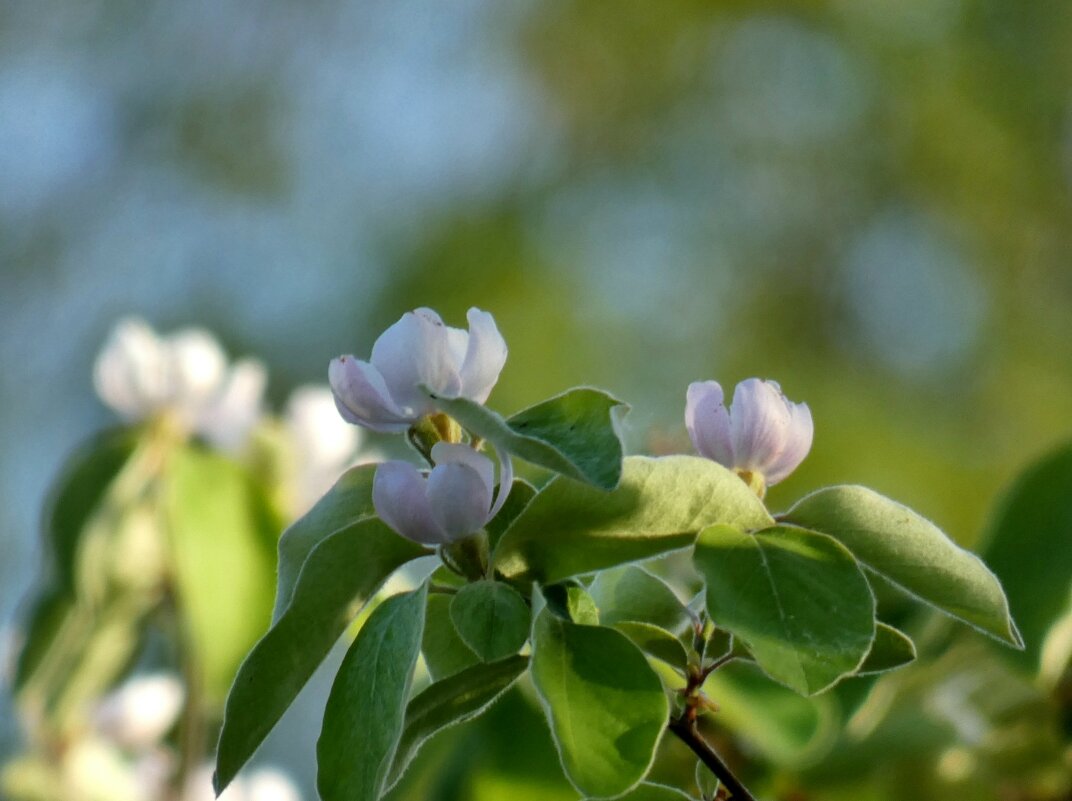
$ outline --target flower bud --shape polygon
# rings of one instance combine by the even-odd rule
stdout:
[[[462,397],[484,404],[498,378],[507,357],[507,347],[490,314],[472,307],[468,313],[469,331],[448,327],[434,310],[422,308],[407,313],[376,340],[368,363],[348,355],[333,359],[329,367],[329,380],[339,412],[348,422],[385,433],[403,433],[422,418],[435,412],[435,404],[422,389],[422,385],[445,397]]]
[[[739,383],[735,389],[731,405],[726,407],[721,386],[716,381],[694,382],[688,388],[686,408],[686,423],[693,445],[700,454],[734,470],[762,496],[766,487],[782,481],[802,462],[810,449],[813,437],[813,421],[808,405],[792,403],[783,395],[778,383],[752,378]]]
[[[373,502],[378,516],[395,531],[408,539],[430,545],[454,542],[480,531],[501,508],[512,482],[512,466],[508,456],[501,460],[499,496],[494,497],[494,464],[491,459],[466,445],[438,442],[430,452],[435,465],[426,477],[410,462],[388,461],[378,466],[373,485]]]

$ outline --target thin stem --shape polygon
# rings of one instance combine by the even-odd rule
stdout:
[[[709,745],[699,732],[695,718],[687,713],[670,720],[667,728],[686,744],[694,753],[712,772],[719,780],[721,785],[728,790],[733,801],[757,801],[754,797],[735,776],[715,750]]]

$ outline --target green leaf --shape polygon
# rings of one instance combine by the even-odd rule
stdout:
[[[12,689],[16,695],[20,692],[43,662],[66,621],[73,615],[74,602],[68,594],[61,589],[53,588],[41,593],[34,603],[27,617],[22,644],[18,655]]]
[[[360,609],[394,570],[408,561],[427,554],[428,550],[399,536],[375,517],[355,523],[328,536],[310,552],[294,587],[293,598],[281,617],[255,646],[241,666],[227,701],[226,712],[217,751],[216,790],[221,792],[245,764],[291,703]]]
[[[325,710],[321,733],[317,743],[317,788],[323,801],[380,801],[403,730],[405,707],[424,629],[427,583],[418,589],[388,598],[373,611],[348,651],[335,678]]]
[[[452,623],[463,641],[483,662],[493,662],[518,652],[528,637],[530,626],[530,611],[523,597],[511,587],[501,582],[491,581],[479,581],[463,586],[452,599],[449,612]]]
[[[720,786],[720,781],[710,769],[701,761],[697,761],[695,772],[695,782],[703,800],[715,799]]]
[[[635,564],[600,572],[588,589],[599,611],[600,623],[610,626],[624,621],[647,622],[679,635],[691,626],[691,619],[684,605],[670,587],[661,579]]]
[[[536,488],[523,479],[515,479],[503,506],[496,516],[484,527],[488,537],[489,550],[493,550],[507,529],[537,494]]]
[[[545,604],[554,613],[566,620],[589,625],[599,625],[599,612],[594,602],[582,583],[574,578],[563,582],[543,587],[533,596],[533,616],[544,607],[536,604]]]
[[[1024,645],[1012,619],[1000,582],[977,556],[959,547],[931,522],[904,506],[866,488],[857,486],[838,486],[822,489],[802,499],[782,517],[785,521],[827,534],[840,541],[867,567],[932,606],[1018,648]]]
[[[188,646],[201,673],[202,689],[210,702],[222,702],[244,655],[269,625],[274,581],[276,529],[265,494],[240,465],[215,453],[193,448],[176,449],[169,457],[166,479],[165,514],[180,607],[189,636]]]
[[[840,728],[835,695],[831,693],[806,698],[770,680],[754,663],[735,661],[720,668],[709,676],[704,685],[704,693],[718,705],[717,722],[722,726],[741,737],[749,748],[777,765],[792,767],[811,764],[836,743]]]
[[[905,634],[888,624],[878,622],[876,626],[875,639],[865,660],[855,674],[862,676],[884,673],[904,666],[916,660],[916,650],[914,642]]]
[[[860,666],[870,648],[875,632],[874,599],[868,584],[851,553],[830,536],[781,525],[748,535],[730,526],[718,525],[706,529],[698,536],[693,563],[706,580],[708,613],[715,624],[742,640],[766,674],[805,696],[821,692]]]
[[[350,469],[342,475],[331,489],[303,516],[288,527],[278,542],[278,574],[276,595],[273,613],[273,623],[280,618],[290,601],[302,566],[311,551],[329,535],[358,521],[375,515],[372,499],[372,486],[376,465],[362,465]]]
[[[766,527],[774,523],[761,502],[736,475],[710,460],[691,456],[671,456],[659,458],[629,457],[624,460],[621,485],[608,493],[562,478],[555,478],[538,494],[501,538],[492,558],[494,567],[511,580],[549,584],[569,577],[649,558],[692,544],[699,530],[717,522],[749,529]]]
[[[429,593],[426,621],[422,644],[422,650],[427,668],[434,681],[438,681],[480,662],[479,658],[464,642],[459,635],[451,619],[450,612],[452,597],[444,594]]]
[[[641,652],[622,633],[605,627],[576,624],[565,620],[544,607],[534,622],[531,673],[547,716],[566,776],[581,794],[596,797],[615,797],[635,787],[647,774],[669,714],[669,705],[660,681]]]
[[[622,621],[612,625],[615,629],[623,633],[644,652],[674,667],[683,672],[687,670],[689,659],[688,653],[680,640],[671,632],[652,624],[634,621]]]
[[[113,482],[130,459],[138,442],[138,429],[123,428],[110,430],[98,436],[75,452],[66,465],[61,476],[51,491],[46,514],[46,527],[57,584],[66,594],[75,594],[76,560],[81,534],[87,522],[101,504]]]
[[[527,668],[530,660],[525,656],[515,655],[491,664],[475,664],[444,680],[435,682],[411,700],[406,709],[404,727],[386,786],[389,790],[399,781],[408,766],[425,742],[442,730],[471,720],[482,714],[510,688]]]
[[[536,465],[604,489],[613,489],[620,479],[623,452],[617,421],[628,409],[627,405],[604,392],[590,388],[575,388],[524,410],[506,420],[485,406],[463,398],[449,399],[431,395],[440,409],[450,415],[468,431],[491,442],[498,448]]]
[[[686,793],[678,789],[664,785],[648,782],[643,782],[630,792],[618,797],[620,801],[692,801],[691,797]]]
[[[1043,643],[1050,628],[1067,609],[1072,586],[1072,445],[1066,445],[1035,463],[1022,473],[1004,497],[994,515],[985,538],[984,556],[1000,580],[1026,645],[1023,654],[1008,654],[1014,661],[1032,671],[1038,668]]]

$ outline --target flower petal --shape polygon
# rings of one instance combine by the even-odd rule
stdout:
[[[405,538],[424,544],[436,544],[448,541],[446,534],[432,513],[432,508],[426,489],[428,483],[415,466],[404,461],[388,461],[378,465],[373,484],[373,502],[377,515],[390,527]]]
[[[423,384],[434,392],[454,397],[462,385],[452,353],[448,330],[439,315],[430,309],[421,308],[406,314],[397,322],[381,334],[374,344],[370,361],[383,377],[391,400],[410,417],[419,418],[434,411],[434,405],[419,387]]]
[[[498,457],[500,466],[499,475],[499,489],[492,507],[488,515],[488,521],[492,520],[500,511],[512,489],[514,472],[511,458],[508,452],[495,449]]]
[[[228,375],[227,381],[220,394],[198,413],[194,428],[214,445],[226,451],[235,452],[242,448],[253,428],[261,417],[263,396],[267,380],[267,372],[265,366],[257,360],[245,359],[234,364]]]
[[[433,445],[431,452],[432,461],[436,466],[449,463],[464,464],[476,470],[485,484],[489,499],[494,491],[494,465],[491,459],[468,445],[464,444],[441,441]]]
[[[792,403],[787,401],[790,414],[788,434],[783,448],[776,458],[769,464],[765,473],[767,485],[771,486],[783,480],[796,469],[807,455],[812,444],[814,431],[813,419],[809,408],[806,403]]]
[[[348,355],[333,359],[329,366],[329,381],[339,413],[346,421],[385,433],[402,433],[418,418],[403,413],[393,401],[382,376],[374,366]]]
[[[433,515],[451,542],[479,531],[487,521],[492,499],[484,477],[475,469],[467,464],[459,462],[449,462],[435,465],[427,479],[427,496]]]
[[[498,379],[507,358],[508,350],[504,339],[499,331],[491,314],[474,307],[469,309],[467,316],[469,327],[468,347],[460,371],[462,396],[482,404],[486,401]]]
[[[226,377],[227,357],[217,340],[208,331],[193,328],[179,331],[167,338],[166,343],[171,368],[173,398],[180,414],[190,421],[194,419],[198,407],[219,391]]]
[[[730,415],[724,404],[724,392],[717,381],[692,382],[688,387],[685,416],[686,426],[693,444],[699,454],[728,468],[734,467],[734,452],[732,440]]]
[[[95,388],[101,400],[126,419],[135,420],[145,417],[164,403],[168,394],[167,370],[163,344],[149,325],[139,318],[126,318],[115,326],[95,362],[93,376]]]
[[[739,383],[735,389],[730,415],[735,468],[764,472],[768,466],[783,449],[788,435],[790,416],[787,402],[776,384],[753,378]]]

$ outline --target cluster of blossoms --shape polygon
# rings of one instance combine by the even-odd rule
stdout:
[[[167,734],[177,726],[186,691],[180,679],[169,672],[136,674],[98,702],[92,710],[88,735],[72,745],[63,758],[63,772],[67,788],[79,798],[119,798],[131,801],[153,801],[175,797],[168,789],[168,778],[176,768],[177,756],[167,744]],[[235,782],[220,797],[221,801],[301,801],[301,794],[292,780],[275,767],[259,767]],[[210,801],[215,798],[211,780],[213,765],[205,763],[195,771],[180,794],[180,801]]]
[[[254,431],[265,419],[264,395],[268,374],[262,362],[245,358],[229,364],[225,351],[209,331],[191,327],[166,335],[157,334],[144,320],[128,317],[115,326],[94,365],[94,385],[100,398],[130,424],[160,418],[184,436],[197,436],[226,453],[239,454],[249,446]],[[308,385],[295,388],[287,402],[282,426],[289,451],[290,481],[294,495],[295,515],[306,510],[329,488],[345,466],[370,460],[376,455],[362,450],[360,431],[341,420],[335,412],[332,391],[325,385]]]
[[[489,396],[507,359],[507,346],[491,315],[473,307],[468,313],[469,331],[447,327],[436,312],[424,307],[405,314],[375,341],[369,362],[347,355],[334,359],[329,366],[329,381],[338,411],[345,421],[380,432],[407,433],[432,466],[426,473],[407,461],[389,461],[379,465],[374,481],[373,500],[378,516],[402,536],[428,545],[454,542],[480,531],[502,506],[513,476],[509,456],[500,454],[499,492],[495,496],[495,464],[471,443],[464,444],[461,429],[437,409],[436,398],[464,398],[483,405]],[[809,453],[814,427],[808,405],[789,402],[775,382],[752,378],[737,384],[731,405],[725,405],[722,387],[715,381],[696,382],[688,388],[685,419],[692,442],[700,454],[733,470],[761,496],[768,487],[786,478]],[[421,433],[431,434],[431,446]]]

